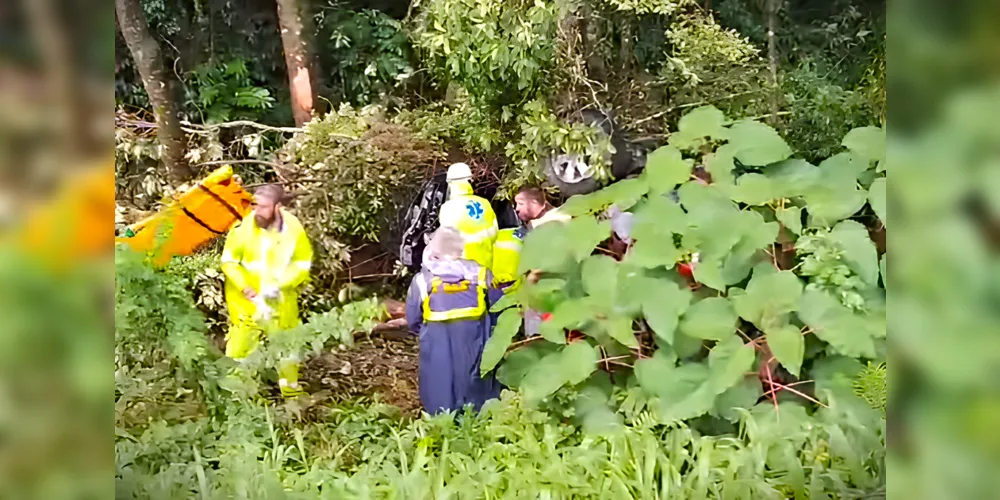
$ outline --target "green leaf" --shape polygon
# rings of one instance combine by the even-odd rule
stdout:
[[[667,235],[683,233],[687,225],[686,215],[679,204],[664,196],[652,196],[635,210],[631,235],[634,239],[639,239],[642,235],[655,234],[663,234]]]
[[[669,269],[673,267],[682,254],[681,250],[675,247],[673,237],[669,235],[655,234],[647,235],[640,239],[638,237],[629,251],[627,262],[648,269],[653,269],[662,267]]]
[[[657,385],[657,395],[659,402],[655,407],[661,424],[668,425],[680,421],[697,417],[710,411],[713,405],[716,394],[709,379],[709,371],[705,365],[700,363],[687,363],[674,369],[667,378],[660,380]]]
[[[550,342],[558,344],[566,344],[565,329],[578,329],[593,319],[598,314],[593,301],[585,298],[567,300],[557,305],[549,321],[542,322],[539,328],[539,334]]]
[[[504,295],[496,302],[490,307],[490,312],[499,312],[517,304],[516,295],[511,293],[508,293]]]
[[[599,353],[597,349],[586,341],[579,340],[569,344],[560,352],[561,360],[561,374],[566,384],[573,385],[579,384],[585,380],[596,370],[599,357]]]
[[[802,198],[806,203],[806,208],[810,215],[810,225],[832,226],[839,221],[847,218],[856,213],[863,207],[867,200],[867,193],[858,189],[855,172],[839,167],[834,157],[827,160],[820,164],[820,178],[803,192]]]
[[[725,144],[705,156],[705,163],[706,169],[710,175],[714,184],[725,185],[731,185],[734,181],[734,176],[732,172],[735,168],[735,155],[737,151],[736,147],[730,144]]]
[[[484,375],[493,369],[503,357],[512,340],[513,336],[517,334],[522,322],[520,311],[516,309],[508,309],[500,315],[494,328],[491,336],[484,346],[482,356],[480,367],[480,372]]]
[[[803,295],[798,314],[799,318],[814,331],[817,337],[831,345],[835,349],[844,356],[874,358],[876,353],[873,338],[878,334],[876,323],[867,318],[856,314],[841,304],[837,299],[823,291],[809,289]]]
[[[776,210],[775,215],[779,222],[790,231],[796,234],[801,234],[802,229],[801,214],[801,208],[794,206]]]
[[[755,206],[764,205],[773,200],[782,198],[781,186],[776,183],[771,179],[762,174],[754,173],[749,173],[738,177],[736,185],[732,192],[732,200]]]
[[[886,157],[886,134],[884,129],[880,127],[866,126],[851,130],[843,139],[842,145],[868,162],[882,162]]]
[[[685,182],[690,179],[693,165],[693,161],[689,159],[683,159],[679,150],[672,146],[664,146],[653,152],[648,156],[646,165],[641,178],[645,179],[652,194],[662,194],[671,192],[676,186]]]
[[[744,294],[735,295],[731,294],[730,298],[736,312],[744,319],[752,323],[763,332],[786,323],[788,314],[797,310],[802,295],[803,285],[797,276],[791,271],[784,271],[776,272],[770,263],[766,263],[756,268]]]
[[[557,271],[564,268],[570,256],[570,243],[567,236],[568,231],[565,224],[545,224],[530,232],[526,235],[519,262],[519,275],[532,270],[539,269],[549,271]]]
[[[854,154],[845,152],[834,155],[821,162],[820,167],[821,171],[825,171],[854,180],[860,180],[866,173],[870,171],[868,162]]]
[[[709,137],[715,139],[722,138],[725,131],[723,127],[725,120],[724,113],[713,106],[708,105],[699,107],[683,115],[679,121],[678,126],[678,130],[691,137]]]
[[[552,344],[536,342],[512,351],[507,355],[504,361],[497,370],[497,379],[504,385],[511,388],[519,388],[528,372],[546,355],[555,351],[555,346]]]
[[[747,120],[742,120],[733,124],[725,134],[730,144],[735,150],[734,157],[747,166],[762,166],[781,161],[790,157],[792,153],[791,149],[772,127],[759,122]]]
[[[875,178],[870,187],[868,198],[869,203],[881,221],[883,225],[887,227],[886,220],[886,177]]]
[[[592,255],[583,261],[581,269],[583,287],[586,293],[600,303],[613,304],[616,298],[618,272],[617,261],[606,255]]]
[[[685,335],[696,338],[710,340],[721,340],[732,336],[736,330],[737,315],[728,299],[721,297],[711,297],[695,302],[686,310],[680,323],[680,331]]]
[[[635,362],[634,367],[636,378],[644,392],[651,396],[657,397],[662,396],[664,387],[664,381],[669,380],[675,369],[677,358],[662,350],[656,350],[652,357],[640,359]]]
[[[728,389],[716,398],[712,413],[714,415],[734,423],[738,423],[743,416],[737,409],[748,409],[752,408],[763,393],[760,382],[754,377],[746,377],[740,383]]]
[[[804,355],[805,343],[803,335],[797,327],[789,324],[784,325],[770,330],[766,332],[767,343],[778,362],[787,370],[798,378]]]
[[[887,288],[886,269],[886,254],[884,254],[881,259],[880,264],[880,269],[883,286],[885,288]]]
[[[590,256],[597,245],[610,237],[611,231],[610,221],[604,221],[598,222],[594,217],[578,217],[565,224],[567,240],[572,243],[568,246],[572,257],[579,262]],[[529,238],[534,231],[528,233]],[[538,229],[545,228],[547,224]],[[527,246],[527,240],[524,245]]]
[[[523,377],[520,387],[527,404],[536,404],[556,391],[567,383],[567,378],[569,374],[565,371],[563,354],[561,350],[546,355],[532,366]]]
[[[604,328],[611,337],[621,344],[627,347],[638,347],[638,341],[634,334],[632,326],[633,320],[627,317],[618,316],[603,320],[602,324]]]
[[[739,336],[731,333],[728,337],[720,341],[712,349],[708,357],[710,376],[710,381],[714,394],[720,394],[742,380],[747,372],[751,370],[755,359],[755,352],[754,347],[743,343]]]
[[[694,181],[683,184],[678,190],[678,194],[681,204],[687,213],[687,225],[706,226],[739,212],[738,206],[730,200],[728,196],[715,185],[705,185]]]
[[[692,294],[689,290],[683,290],[674,283],[664,279],[645,278],[643,289],[642,312],[649,326],[657,336],[670,344],[674,344],[674,334],[680,317],[689,306]]]
[[[862,224],[852,220],[848,220],[840,223],[835,227],[830,234],[831,239],[837,242],[840,247],[844,252],[843,259],[848,266],[867,284],[873,287],[877,286],[879,270],[877,252],[874,242],[870,238],[868,231]]]
[[[596,192],[585,195],[573,195],[560,208],[561,213],[573,217],[595,214],[601,212],[613,204],[617,206],[622,210],[627,210],[637,203],[648,191],[649,187],[645,179],[641,178],[633,178],[616,182]]]
[[[703,256],[700,261],[694,269],[692,275],[695,281],[715,290],[721,291],[725,289],[728,281],[723,277],[723,265],[722,258],[709,256],[707,257]]]

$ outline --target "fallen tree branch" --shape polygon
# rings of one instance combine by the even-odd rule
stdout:
[[[225,128],[230,128],[244,126],[256,128],[261,130],[288,133],[297,133],[304,129],[297,127],[279,127],[262,124],[247,120],[236,121],[205,125],[206,124],[195,124],[185,121],[180,122],[185,126],[195,128],[200,128],[204,130],[215,130]]]
[[[210,166],[215,165],[238,164],[256,164],[268,166],[275,168],[284,168],[286,167],[278,163],[262,160],[245,159],[243,160],[223,160],[203,162],[195,165],[196,166]]]

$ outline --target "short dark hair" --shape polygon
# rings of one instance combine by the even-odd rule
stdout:
[[[255,197],[263,196],[272,200],[276,203],[284,203],[285,199],[285,192],[283,188],[280,184],[266,184],[257,187],[254,193]]]
[[[537,186],[525,186],[518,189],[517,195],[522,195],[533,201],[543,205],[547,204],[547,199],[544,190]]]

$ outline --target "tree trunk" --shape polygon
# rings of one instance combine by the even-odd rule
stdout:
[[[778,117],[779,107],[778,97],[780,92],[777,74],[778,56],[776,42],[776,34],[777,16],[780,9],[780,0],[767,0],[768,24],[768,47],[769,65],[771,77],[772,90],[770,100],[771,114],[769,122],[772,126],[776,126]]]
[[[87,101],[82,88],[78,88],[79,81],[69,39],[59,10],[53,7],[51,0],[23,0],[22,4],[28,16],[35,42],[41,53],[47,79],[48,92],[51,97],[50,101],[60,140],[66,147],[67,152],[72,155],[86,152],[89,134],[85,106]]]
[[[185,137],[181,129],[177,103],[171,90],[172,75],[165,67],[157,41],[153,38],[138,0],[115,0],[116,16],[120,29],[137,67],[152,108],[157,126],[157,135],[161,148],[161,158],[170,177],[176,181],[184,181],[193,177],[193,173],[184,156],[185,150]]]
[[[293,113],[296,125],[300,127],[312,119],[314,103],[313,77],[311,71],[314,66],[311,61],[305,28],[310,25],[307,13],[299,0],[276,0],[279,26],[289,78]]]

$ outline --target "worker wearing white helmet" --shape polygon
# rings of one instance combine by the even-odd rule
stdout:
[[[449,167],[446,178],[448,185],[448,200],[442,206],[439,213],[439,222],[442,227],[451,227],[459,231],[463,237],[464,243],[463,258],[474,261],[487,268],[492,266],[493,248],[498,232],[497,218],[488,200],[473,194],[471,183],[472,175],[469,166],[464,163],[456,163]]]

